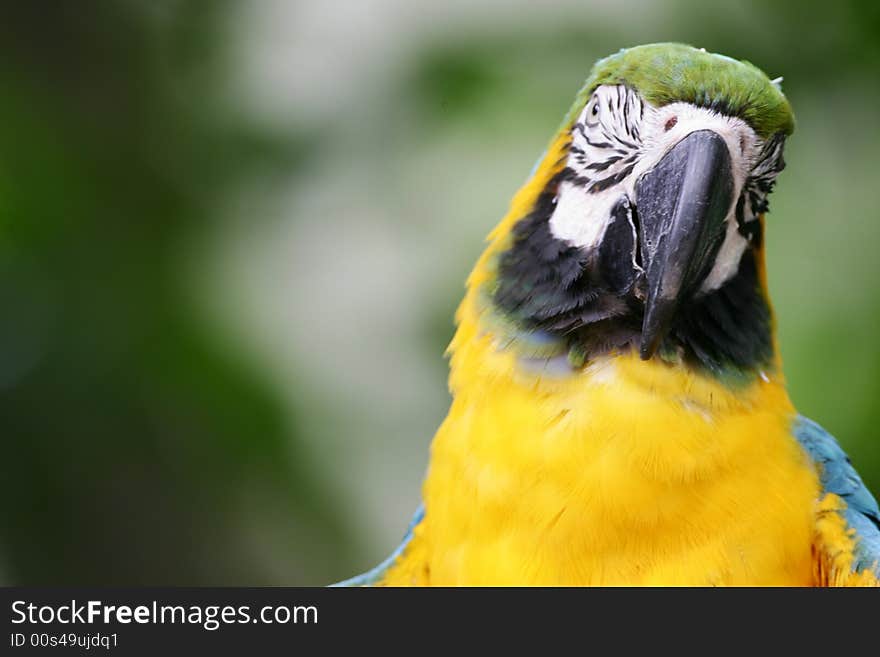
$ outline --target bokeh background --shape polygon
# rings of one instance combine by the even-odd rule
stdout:
[[[489,1],[416,2],[409,0],[212,2],[97,0],[90,2],[5,2],[0,11],[0,581],[4,584],[325,584],[373,565],[395,545],[417,503],[429,442],[448,405],[444,349],[453,331],[452,314],[484,236],[503,213],[597,58],[635,44],[676,39],[753,62],[783,81],[799,119],[768,221],[769,274],[792,396],[799,407],[837,435],[872,488],[880,492],[880,282],[880,179],[880,13],[876,2]]]

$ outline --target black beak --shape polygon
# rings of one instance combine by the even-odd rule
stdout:
[[[731,207],[733,188],[731,157],[724,139],[711,130],[701,130],[689,134],[670,150],[655,167],[640,178],[635,186],[636,205],[641,227],[640,238],[647,283],[647,293],[641,337],[640,352],[642,359],[650,359],[668,332],[680,300],[692,294],[711,269],[725,234],[725,219]]]

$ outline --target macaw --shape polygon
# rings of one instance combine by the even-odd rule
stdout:
[[[340,585],[711,585],[844,586],[880,584],[880,509],[832,435],[794,409],[785,388],[764,268],[763,235],[769,195],[784,164],[782,147],[795,126],[792,110],[778,83],[749,63],[680,44],[653,44],[623,50],[598,62],[548,148],[494,230],[469,279],[449,351],[452,406],[434,438],[420,506],[401,545],[379,566]]]

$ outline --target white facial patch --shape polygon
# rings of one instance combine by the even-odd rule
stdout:
[[[610,221],[612,208],[621,195],[619,190],[611,190],[595,195],[589,193],[585,188],[577,186],[569,182],[562,182],[555,209],[549,220],[552,234],[558,238],[581,248],[590,249],[598,246]]]
[[[556,238],[588,251],[599,245],[611,220],[611,210],[623,195],[639,205],[634,188],[640,176],[649,171],[677,144],[688,135],[699,130],[711,130],[725,140],[730,154],[734,188],[732,204],[728,214],[725,237],[712,269],[702,284],[701,291],[707,292],[718,288],[737,273],[740,260],[750,241],[739,230],[743,221],[755,220],[769,188],[753,191],[751,187],[763,163],[767,162],[773,177],[778,170],[777,160],[781,161],[781,140],[764,142],[745,121],[682,102],[674,103],[658,108],[645,102],[638,93],[622,85],[602,85],[597,88],[572,128],[572,137],[565,178],[560,184],[555,209],[549,220],[550,230]],[[737,218],[738,201],[743,194],[749,201],[739,205],[741,216]]]

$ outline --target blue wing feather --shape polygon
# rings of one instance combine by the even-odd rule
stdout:
[[[387,558],[374,568],[364,573],[332,585],[330,587],[355,587],[372,586],[381,581],[387,572],[405,550],[412,539],[415,527],[421,522],[424,517],[425,511],[424,506],[422,503],[415,513],[400,544]]]
[[[864,484],[845,453],[834,438],[816,423],[802,416],[798,416],[794,428],[794,435],[805,449],[819,469],[820,481],[824,491],[838,495],[847,505],[844,516],[849,528],[855,531],[856,541],[853,568],[857,573],[870,568],[880,578],[880,509],[876,500]]]

